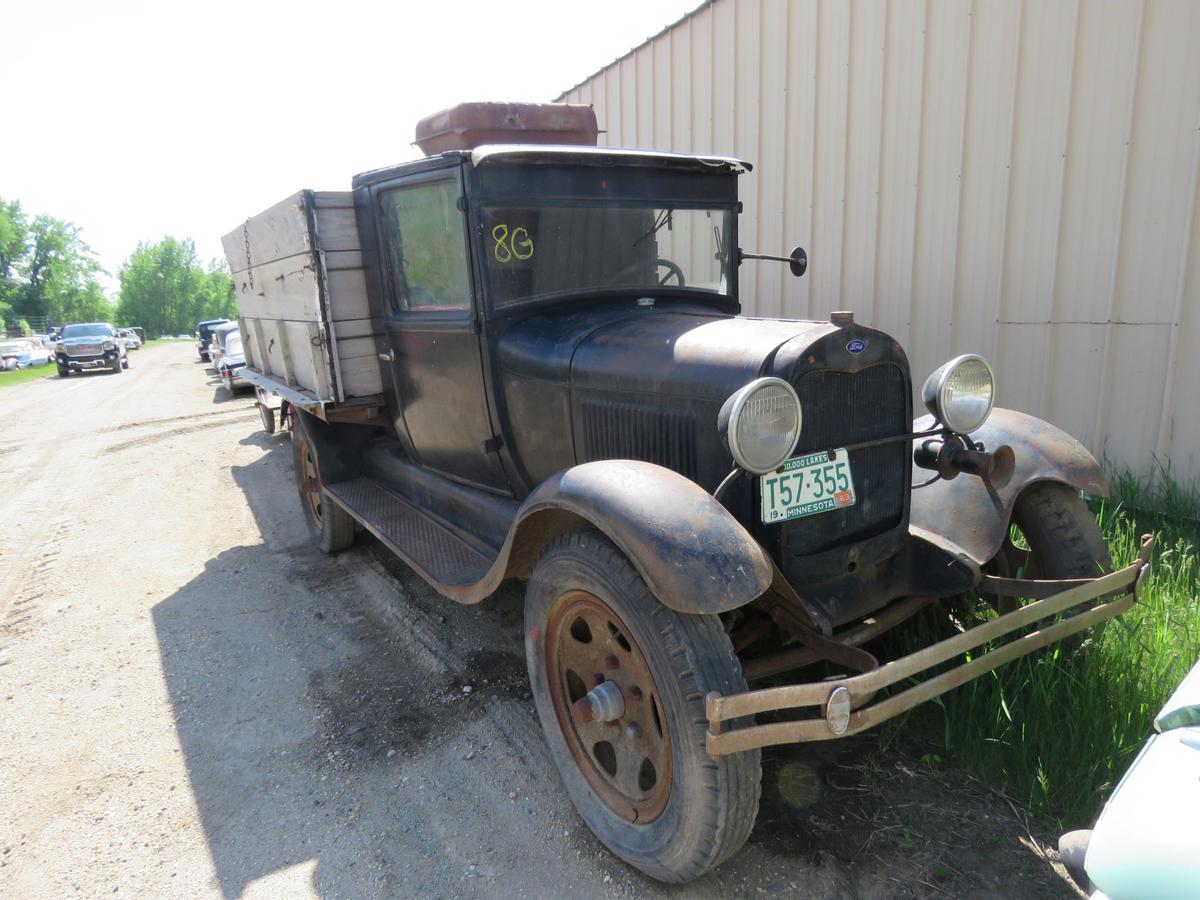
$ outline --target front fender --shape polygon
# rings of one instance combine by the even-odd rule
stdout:
[[[689,479],[663,467],[644,462],[625,460],[607,460],[579,464],[544,481],[522,504],[506,544],[511,551],[507,567],[509,576],[529,568],[549,533],[565,530],[564,523],[546,528],[552,522],[578,524],[581,519],[603,532],[627,557],[662,604],[682,613],[715,614],[742,606],[764,593],[772,583],[773,565],[765,550],[719,502]]]
[[[1098,462],[1079,441],[1045,421],[1014,410],[995,408],[984,425],[970,436],[990,452],[1007,443],[1014,450],[1015,464],[1011,478],[1000,488],[978,477],[960,473],[954,480],[940,480],[911,492],[910,524],[947,549],[959,549],[981,566],[994,556],[1004,541],[1016,500],[1025,487],[1039,481],[1058,481],[1095,496],[1108,496],[1108,483]],[[932,476],[931,471],[913,466],[913,484],[919,484]],[[914,431],[928,430],[934,423],[930,416],[914,422]]]

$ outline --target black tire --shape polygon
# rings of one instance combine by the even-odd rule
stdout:
[[[119,356],[113,359],[110,363],[110,371],[116,374],[121,374],[124,370]]]
[[[130,367],[130,363],[129,358],[127,353],[126,355],[122,360],[122,365],[124,369],[128,370]]]
[[[263,430],[269,435],[276,433],[276,427],[275,410],[260,401],[258,404]]]
[[[315,448],[301,426],[292,436],[294,464],[298,493],[304,517],[313,541],[322,552],[329,554],[340,552],[351,546],[355,538],[354,520],[348,513],[328,497],[321,483]]]
[[[69,367],[58,365],[57,370],[58,377],[63,378],[69,377],[70,371]]]
[[[1017,550],[1007,536],[1004,545],[999,552],[984,568],[986,572],[1004,577],[1020,577],[1032,579],[1058,579],[1091,578],[1107,573],[1112,568],[1109,552],[1095,517],[1088,508],[1077,489],[1058,482],[1038,482],[1025,489],[1017,499],[1011,521],[1020,530],[1029,551]],[[1016,598],[984,595],[993,608],[1000,613],[1010,612],[1027,602]],[[1058,643],[1067,652],[1077,649],[1090,634],[1098,634],[1104,628],[1102,623],[1089,631],[1070,635]]]
[[[1111,564],[1108,549],[1096,520],[1076,488],[1056,482],[1038,482],[1022,491],[1014,508],[1013,521],[1020,529],[1030,547],[1030,556],[1025,577],[1047,579],[1095,577],[1109,571]]]
[[[661,605],[623,554],[597,530],[585,529],[558,536],[541,554],[529,579],[525,602],[525,645],[533,696],[546,738],[566,790],[586,824],[616,855],[657,879],[668,882],[691,881],[729,858],[743,845],[755,822],[761,790],[761,755],[759,749],[713,758],[706,753],[705,695],[714,690],[728,695],[747,690],[740,663],[717,615],[683,615]],[[646,690],[662,703],[652,708],[659,735],[669,749],[664,805],[643,825],[617,813],[595,790],[602,740],[587,751],[587,763],[577,762],[567,741],[580,749],[579,740],[561,725],[553,693],[560,695],[572,682],[548,656],[548,644],[565,634],[560,605],[580,596],[597,598],[620,619],[606,647],[625,629],[639,660],[647,665],[653,683]],[[631,695],[640,701],[643,695],[633,687]],[[561,686],[552,689],[551,678],[560,679]]]

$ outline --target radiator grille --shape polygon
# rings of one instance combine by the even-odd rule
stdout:
[[[911,427],[908,405],[908,385],[902,368],[892,364],[881,364],[855,372],[821,370],[805,373],[796,384],[803,411],[802,433],[796,452],[800,454],[906,433]],[[880,534],[901,524],[910,478],[910,443],[903,441],[852,451],[850,457],[857,501],[854,506],[790,522],[783,527],[783,542],[787,553],[797,556],[808,555]]]
[[[581,405],[584,440],[584,461],[608,459],[633,459],[657,464],[694,479],[697,471],[696,418],[693,412],[652,404],[596,398],[584,400]]]

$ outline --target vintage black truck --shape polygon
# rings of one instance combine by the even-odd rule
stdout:
[[[595,147],[595,116],[588,107],[468,104],[421,121],[417,136],[428,157],[354,178],[351,192],[301,192],[234,230],[224,241],[237,289],[249,380],[283,399],[291,425],[298,492],[312,536],[324,552],[342,551],[364,528],[455,603],[483,603],[505,578],[526,581],[524,637],[533,698],[565,787],[589,827],[620,857],[665,882],[691,880],[736,853],[752,829],[760,796],[760,747],[852,735],[1014,659],[1118,614],[1132,605],[1150,554],[1114,573],[1097,525],[1080,494],[1105,495],[1103,471],[1082,445],[1044,421],[994,405],[993,371],[975,354],[953,358],[924,381],[921,416],[914,421],[914,378],[900,344],[841,311],[820,322],[741,317],[738,274],[742,264],[805,266],[803,251],[773,258],[738,248],[738,176],[750,165],[737,159]],[[912,654],[880,663],[875,639],[922,611],[927,616],[954,610],[959,629]],[[963,597],[990,598],[994,612],[963,622]]]

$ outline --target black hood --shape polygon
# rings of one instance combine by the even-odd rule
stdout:
[[[524,464],[530,487],[564,467],[596,459],[632,458],[664,465],[711,489],[729,471],[732,461],[717,432],[717,413],[729,395],[761,374],[777,374],[776,358],[797,356],[784,348],[806,348],[839,330],[828,323],[735,317],[700,307],[674,305],[642,308],[629,303],[560,308],[514,323],[496,339],[495,350],[503,385],[509,435],[506,440],[519,464]]]

